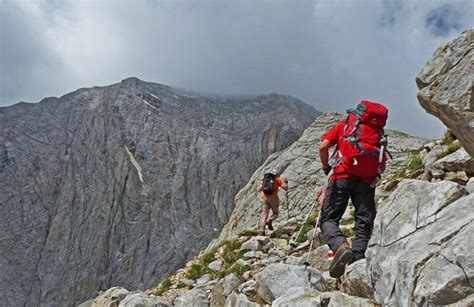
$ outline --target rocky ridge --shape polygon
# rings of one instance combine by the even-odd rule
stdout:
[[[0,295],[3,306],[29,306],[73,305],[96,295],[98,291],[118,284],[130,288],[152,287],[156,282],[183,265],[207,245],[227,221],[233,209],[230,201],[267,156],[292,144],[319,113],[295,98],[273,94],[249,97],[208,98],[162,85],[130,78],[111,86],[80,89],[59,98],[47,98],[37,104],[23,103],[0,109],[0,256]]]
[[[467,163],[463,160],[465,150],[461,148],[450,154],[446,151],[439,153],[436,161],[428,165],[426,157],[439,146],[450,147],[459,145],[441,145],[451,140],[446,135],[442,141],[430,142],[410,137],[401,144],[411,144],[403,154],[401,149],[392,163],[399,163],[397,169],[394,165],[378,187],[380,198],[374,232],[366,254],[367,258],[356,262],[348,267],[344,276],[339,281],[330,277],[327,271],[332,258],[329,249],[320,238],[316,238],[313,251],[308,255],[308,248],[318,211],[304,227],[303,235],[299,240],[295,236],[298,229],[303,226],[303,211],[287,220],[284,215],[266,237],[257,236],[257,215],[249,227],[235,227],[224,240],[214,242],[195,259],[163,281],[155,288],[145,292],[129,291],[122,288],[110,289],[95,300],[88,301],[84,306],[110,306],[98,302],[114,291],[148,299],[151,306],[373,306],[400,304],[405,306],[418,305],[443,305],[456,304],[460,306],[474,302],[474,259],[471,252],[474,247],[467,238],[473,230],[474,214],[472,210],[474,179],[471,175],[466,183],[462,184],[447,179],[431,178],[426,180],[425,173],[441,169],[447,175],[457,164],[458,170],[472,175],[473,168],[469,168],[474,159],[470,158]],[[335,118],[334,114],[324,114],[312,125],[295,144],[303,144],[308,131],[314,131],[315,126],[323,126]],[[341,226],[348,239],[352,239],[352,210],[348,209]],[[296,151],[294,145],[267,159],[279,166],[278,160],[289,152]],[[118,306],[139,306],[121,301]],[[299,242],[296,248],[291,247],[290,242]],[[452,161],[452,165],[444,164],[445,160]],[[424,143],[416,150],[409,149]],[[314,187],[307,187],[308,194]],[[152,300],[161,300],[155,305]]]
[[[470,238],[474,229],[473,192],[474,188],[472,142],[474,135],[471,130],[459,127],[466,119],[469,126],[469,118],[452,111],[442,115],[432,112],[448,122],[459,125],[440,140],[433,142],[418,139],[402,138],[390,142],[395,148],[403,144],[377,188],[378,208],[374,231],[365,258],[350,265],[340,280],[331,279],[326,272],[330,261],[328,249],[319,238],[315,238],[316,248],[308,255],[309,240],[314,236],[310,230],[315,223],[317,211],[306,225],[302,225],[303,208],[308,208],[320,183],[316,180],[321,174],[316,156],[317,141],[323,132],[340,119],[337,114],[327,114],[316,120],[297,142],[286,150],[270,156],[236,197],[234,214],[218,239],[214,241],[195,259],[147,293],[138,292],[152,299],[160,298],[165,300],[154,306],[313,306],[440,306],[474,306],[474,245]],[[289,214],[296,213],[295,217],[286,219],[284,212],[269,237],[256,236],[256,225],[258,216],[255,188],[264,171],[277,167],[290,181],[294,194],[289,196],[288,207],[297,204]],[[421,73],[434,72],[433,76],[452,76],[445,79],[458,80],[448,86],[418,78],[417,82],[420,88],[428,86],[431,92],[424,90],[418,95],[422,105],[434,97],[441,97],[448,105],[456,102],[467,83],[472,82],[472,64],[461,56],[459,61],[431,60]],[[472,56],[472,29],[462,34],[460,38],[439,49],[434,55],[468,55],[468,61]],[[351,240],[351,210],[347,210],[346,215],[341,222],[344,234]],[[303,226],[305,236],[295,238],[296,230]],[[107,293],[93,301],[86,305],[103,306],[97,303]],[[292,249],[288,243],[298,241],[298,247]],[[121,300],[118,306],[137,306],[122,304]]]
[[[474,177],[470,176],[467,183],[461,184],[447,179],[431,178],[427,180],[424,174],[445,165],[442,171],[446,174],[453,170],[453,165],[470,165],[472,158],[466,163],[463,159],[465,150],[461,148],[450,154],[446,151],[438,153],[436,161],[428,166],[422,162],[438,146],[459,146],[457,141],[447,145],[446,135],[443,140],[431,142],[410,137],[400,143],[405,144],[407,151],[400,150],[389,171],[378,187],[379,203],[374,232],[366,254],[367,258],[356,262],[348,267],[344,276],[339,281],[330,277],[327,272],[332,257],[329,249],[320,238],[315,239],[314,250],[308,256],[308,247],[317,214],[312,217],[304,229],[302,239],[295,238],[296,232],[303,225],[302,213],[288,219],[283,215],[267,237],[257,236],[256,216],[249,227],[235,227],[227,238],[213,243],[195,259],[163,281],[156,288],[143,292],[129,291],[122,288],[114,290],[155,300],[160,299],[160,304],[151,306],[347,306],[374,306],[400,304],[404,306],[419,305],[443,305],[464,306],[474,299],[474,259],[471,252],[474,247],[467,238],[473,230],[474,214],[472,210],[473,194],[468,194],[469,182],[474,184]],[[338,119],[339,115],[332,113],[320,116],[295,144],[305,144],[304,140],[315,127]],[[342,232],[352,240],[352,210],[347,210]],[[267,162],[275,162],[287,153],[296,150],[292,145],[278,155],[269,157]],[[107,306],[96,301],[110,295],[107,291],[95,301],[89,301],[87,306]],[[471,169],[461,167],[457,170],[471,174]],[[290,247],[289,242],[299,242],[296,248]],[[119,306],[138,306],[121,302]],[[409,149],[423,143],[418,150]],[[440,163],[447,160],[452,161],[451,165]],[[307,186],[309,193],[314,187]]]

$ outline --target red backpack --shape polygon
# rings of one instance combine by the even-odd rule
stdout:
[[[347,110],[348,115],[344,130],[343,135],[338,143],[339,154],[336,172],[342,172],[359,177],[376,177],[380,176],[385,167],[385,154],[387,141],[384,129],[388,115],[388,111],[386,107],[379,103],[363,100],[356,108]]]

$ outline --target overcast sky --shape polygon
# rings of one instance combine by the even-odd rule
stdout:
[[[273,92],[292,95],[324,111],[343,111],[363,98],[382,102],[389,107],[389,126],[412,134],[424,136],[439,136],[444,128],[438,120],[424,112],[417,102],[415,77],[437,48],[463,31],[474,26],[474,1],[470,0],[310,0],[267,1],[233,0],[170,1],[154,0],[0,0],[0,105],[9,105],[21,101],[36,102],[47,96],[60,96],[81,87],[113,84],[131,75],[146,80],[203,92],[255,94]]]

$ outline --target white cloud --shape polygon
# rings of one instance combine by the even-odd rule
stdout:
[[[367,0],[351,1],[308,0],[296,1],[154,1],[150,0],[126,1],[74,0],[60,1],[6,1],[0,6],[1,44],[1,90],[0,101],[6,104],[22,100],[37,101],[45,96],[60,95],[79,87],[110,84],[130,76],[204,92],[253,93],[275,92],[293,95],[323,110],[343,111],[362,98],[369,98],[386,103],[390,108],[390,126],[410,133],[435,136],[440,134],[442,127],[438,120],[424,113],[416,100],[415,76],[438,46],[457,35],[461,30],[474,26],[474,5],[472,1],[427,0],[371,1]]]

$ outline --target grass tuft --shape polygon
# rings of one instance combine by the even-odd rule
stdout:
[[[170,277],[166,277],[153,291],[153,294],[157,296],[161,296],[164,293],[169,290],[172,284]]]
[[[308,220],[302,227],[301,233],[300,234],[296,240],[297,243],[302,243],[304,242],[308,239],[307,235],[309,231],[315,227],[318,215],[318,212],[314,211],[309,217]]]

